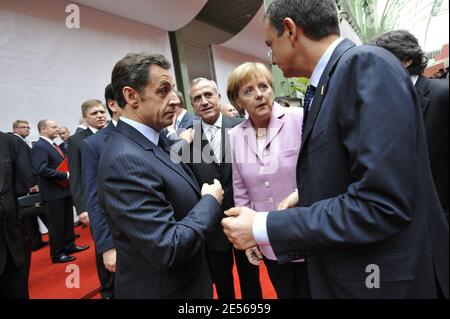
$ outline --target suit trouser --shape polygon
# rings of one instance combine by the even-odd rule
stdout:
[[[28,284],[25,266],[25,261],[20,266],[16,266],[13,261],[10,253],[8,249],[7,250],[6,264],[3,271],[0,275],[0,299],[29,299]]]
[[[97,272],[101,286],[100,293],[103,299],[110,299],[114,298],[114,282],[115,278],[114,273],[109,271],[105,266],[103,260],[103,253],[98,253],[96,249],[96,266]],[[92,233],[92,227],[91,229],[91,235]]]
[[[221,251],[207,250],[209,264],[213,281],[214,282],[219,299],[235,299],[235,295],[233,275],[233,252],[238,272],[242,298],[245,299],[262,299],[262,292],[259,277],[259,267],[253,265],[249,263],[244,251],[235,250],[234,248],[231,248],[227,251],[223,252]]]
[[[270,260],[264,257],[264,262],[267,268],[270,279],[275,289],[279,299],[310,299],[311,297],[308,275],[307,274],[307,267],[306,262],[294,262],[281,265],[276,261]]]
[[[46,214],[49,238],[51,259],[57,258],[66,253],[66,251],[74,247],[74,231],[72,199],[68,196],[61,199],[52,200],[43,202]]]

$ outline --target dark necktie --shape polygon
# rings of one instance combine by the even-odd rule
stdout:
[[[65,158],[65,156],[63,152],[59,146],[55,143],[53,143],[53,145],[58,153],[64,158]]]
[[[303,106],[304,111],[302,127],[302,133],[304,129],[306,124],[307,116],[310,110],[311,106],[315,91],[316,88],[313,86],[312,85],[308,85],[305,95]]]

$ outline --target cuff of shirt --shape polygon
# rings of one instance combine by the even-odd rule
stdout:
[[[255,216],[253,222],[253,236],[255,240],[259,246],[266,246],[270,245],[270,244],[267,232],[266,224],[268,213],[269,212],[258,212]]]

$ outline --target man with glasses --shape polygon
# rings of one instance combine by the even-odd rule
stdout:
[[[231,161],[225,159],[231,159],[229,152],[229,141],[227,131],[242,122],[242,119],[222,116],[221,111],[220,95],[214,81],[204,78],[197,78],[192,81],[189,92],[191,103],[197,115],[201,120],[193,125],[194,131],[194,140],[190,145],[184,141],[177,143],[174,147],[175,152],[180,153],[177,148],[182,145],[182,157],[192,170],[199,184],[212,183],[214,179],[219,180],[224,190],[224,197],[221,207],[222,211],[234,206],[233,194]],[[236,262],[240,283],[242,298],[247,299],[261,299],[262,295],[259,279],[259,268],[249,263],[244,252],[234,250],[224,235],[221,225],[216,224],[213,232],[206,238],[207,254],[213,280],[215,284],[219,299],[235,299],[233,272],[233,255]]]

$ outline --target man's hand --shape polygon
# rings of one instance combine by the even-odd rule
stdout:
[[[248,208],[244,207],[236,207],[228,210],[223,213],[229,217],[222,219],[222,225],[224,228],[224,232],[228,239],[233,245],[236,249],[245,250],[257,246],[257,244],[253,236],[253,220],[256,212]]]
[[[195,134],[195,129],[191,128],[188,128],[190,129],[185,130],[179,134],[179,138],[182,139],[186,140],[189,143],[187,144],[191,144],[194,138]]]
[[[247,257],[250,263],[256,266],[259,266],[261,262],[262,258],[262,255],[257,246],[255,246],[245,251]]]
[[[40,186],[36,185],[34,186],[30,188],[29,187],[29,192],[31,193],[35,193],[39,192],[39,187]]]
[[[109,250],[104,252],[103,255],[103,262],[105,266],[106,269],[111,272],[115,272],[116,270],[116,250],[117,249],[113,248]]]
[[[216,179],[214,179],[214,184],[208,184],[204,183],[202,187],[201,194],[203,196],[208,194],[214,196],[220,205],[222,204],[224,192],[221,183]]]
[[[83,212],[79,215],[79,220],[84,224],[87,226],[89,226],[90,221],[89,220],[89,216],[87,211]]]
[[[284,199],[282,200],[278,206],[277,210],[282,210],[294,207],[297,205],[299,200],[298,193],[299,192],[295,191],[289,195]]]
[[[172,123],[171,125],[167,127],[168,134],[171,134],[176,132],[176,128],[175,130],[176,124],[177,114],[176,114],[173,116]]]

